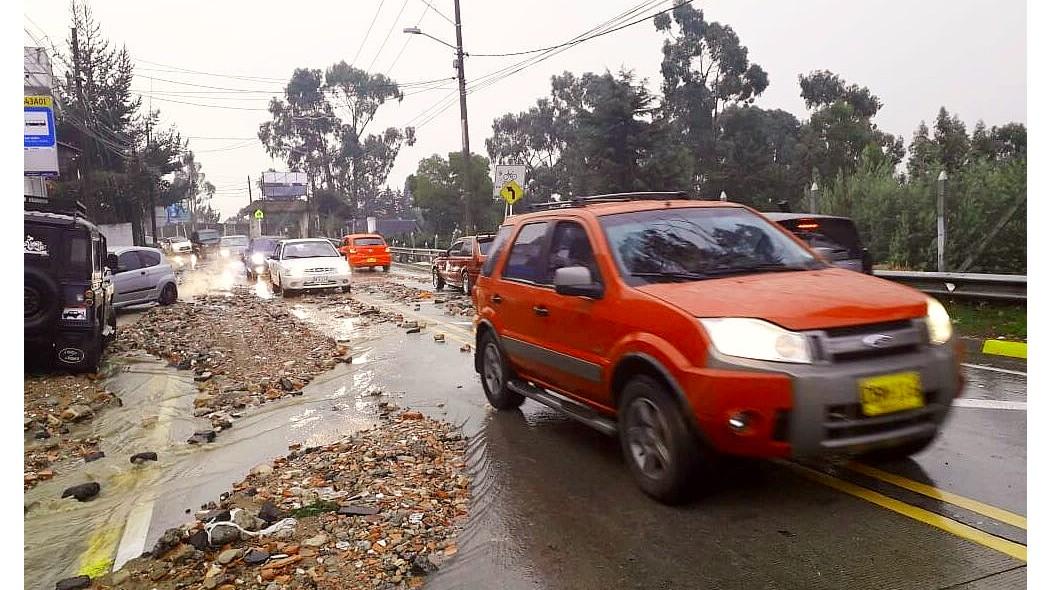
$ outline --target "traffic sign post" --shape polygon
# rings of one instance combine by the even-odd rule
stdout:
[[[511,180],[500,189],[500,196],[507,204],[512,205],[522,198],[524,190],[517,181]]]
[[[260,209],[256,209],[253,214],[254,219],[259,220],[261,220],[260,221],[264,219],[264,212]]]

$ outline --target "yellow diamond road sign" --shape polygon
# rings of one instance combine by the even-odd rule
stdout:
[[[500,196],[509,204],[513,204],[522,198],[524,190],[517,181],[512,180],[503,186],[500,191]]]
[[[254,212],[254,218],[258,220],[262,220],[264,217],[264,212],[260,209],[256,209]]]

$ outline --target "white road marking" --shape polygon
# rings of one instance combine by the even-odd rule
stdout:
[[[1021,376],[1027,377],[1027,373],[1022,371],[1012,370],[990,366],[966,363],[961,363],[961,366],[973,369],[977,369]]]
[[[1015,402],[999,400],[992,400],[965,398],[958,398],[952,401],[952,405],[956,407],[984,409],[1027,411],[1027,402]]]

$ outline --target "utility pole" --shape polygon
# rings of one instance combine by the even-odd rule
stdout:
[[[458,74],[459,95],[461,115],[462,148],[463,160],[463,177],[461,185],[461,197],[463,201],[465,212],[465,228],[467,232],[472,232],[473,222],[470,205],[469,175],[470,157],[468,124],[465,79],[460,0],[454,0],[456,39],[456,63]]]
[[[155,184],[150,177],[149,200],[149,213],[151,224],[151,233],[154,244],[158,240],[156,220],[155,193]],[[143,156],[143,165],[148,174],[149,171],[148,159],[151,142],[151,120],[152,112],[150,106],[150,112],[147,117],[146,122],[146,147]],[[146,244],[148,246],[153,244]]]
[[[80,69],[80,65],[79,48],[77,28],[72,26],[71,31],[71,36],[74,68],[75,82],[77,93],[77,97],[81,104],[82,109],[84,106],[84,99],[83,92]],[[86,112],[82,114],[86,117],[87,113]]]
[[[945,197],[947,176],[946,171],[942,170],[937,179],[937,266],[938,272],[945,272],[945,258],[946,232],[947,234],[945,215]]]
[[[247,177],[247,185],[249,197],[249,204],[253,203],[251,184],[251,177],[249,174]]]

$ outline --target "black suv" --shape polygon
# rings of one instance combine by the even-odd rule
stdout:
[[[33,203],[26,201],[24,216],[24,299],[26,359],[53,359],[58,367],[76,371],[96,371],[104,347],[115,335],[116,324],[112,282],[105,265],[107,249],[105,237],[96,226],[84,217],[86,210],[78,203]]]

